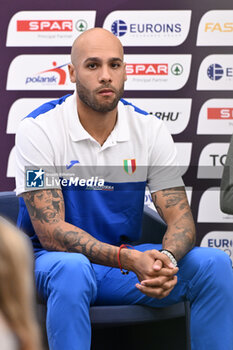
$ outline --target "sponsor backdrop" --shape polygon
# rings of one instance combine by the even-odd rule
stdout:
[[[15,135],[20,119],[43,103],[71,92],[73,87],[68,78],[67,69],[71,44],[76,37],[85,30],[96,26],[106,28],[118,36],[125,48],[125,58],[128,77],[125,88],[125,98],[129,100],[165,122],[175,141],[189,200],[197,226],[197,245],[214,247],[224,250],[233,258],[233,216],[221,213],[219,205],[219,186],[230,138],[233,131],[233,13],[231,0],[194,2],[183,0],[175,3],[171,0],[124,1],[118,1],[113,4],[107,0],[78,2],[73,0],[65,3],[54,3],[50,0],[41,0],[39,4],[26,0],[18,2],[14,0],[0,10],[0,44],[1,54],[0,85],[1,117],[0,142],[1,148],[0,191],[14,190],[15,159],[14,148]],[[152,207],[151,198],[147,191],[144,202]]]

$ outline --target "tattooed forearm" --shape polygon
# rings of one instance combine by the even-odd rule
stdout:
[[[53,242],[49,241],[49,250],[54,250],[70,252],[81,253],[88,257],[90,261],[99,264],[106,264],[110,266],[117,266],[117,256],[118,248],[105,243],[103,243],[97,240],[92,236],[83,230],[79,229],[74,226],[67,223],[61,223],[61,225],[55,228],[52,235],[47,235],[49,240],[51,236],[53,237],[52,241]],[[44,245],[47,245],[47,241],[44,237]],[[69,226],[74,230],[69,230]],[[65,226],[68,228],[66,230]]]
[[[43,247],[48,250],[72,252],[82,253],[95,263],[117,267],[118,265],[117,256],[118,248],[108,244],[102,243],[86,232],[64,221],[64,202],[62,194],[60,190],[43,190],[39,191],[35,191],[24,194],[24,199],[28,209],[34,228]]]
[[[152,194],[152,198],[156,208],[161,217],[164,219],[168,226],[165,234],[163,240],[163,248],[170,250],[175,256],[177,260],[181,259],[195,244],[195,227],[190,209],[185,192],[183,187],[179,187],[177,188],[173,188],[162,190]]]
[[[182,216],[178,218],[176,222],[168,227],[168,229],[165,234],[163,240],[163,247],[166,249],[171,250],[174,254],[177,260],[180,260],[195,244],[195,227],[193,221],[191,212],[185,212]]]

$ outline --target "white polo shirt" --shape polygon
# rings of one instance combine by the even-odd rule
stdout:
[[[180,176],[176,156],[176,149],[170,135],[162,121],[122,99],[118,105],[118,112],[116,125],[106,141],[102,146],[84,129],[79,120],[77,112],[77,99],[75,93],[43,105],[33,112],[22,121],[16,136],[16,195],[32,190],[62,188],[65,203],[66,221],[71,223],[85,230],[98,239],[111,244],[121,244],[124,237],[132,241],[139,238],[143,208],[145,187],[147,184],[151,192],[184,185]],[[30,234],[34,233],[22,198],[19,219],[19,225]],[[41,248],[35,235],[33,239],[35,247]],[[43,176],[39,176],[34,182],[36,174],[40,175],[43,171]],[[45,177],[50,177],[46,183]]]

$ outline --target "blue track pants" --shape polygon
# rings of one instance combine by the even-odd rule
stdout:
[[[108,305],[141,304],[157,307],[163,307],[184,300],[189,300],[191,304],[191,334],[192,350],[233,350],[233,277],[231,263],[228,255],[217,249],[195,247],[179,262],[178,283],[168,297],[160,300],[148,297],[140,292],[135,286],[138,281],[136,276],[132,271],[126,276],[121,274],[120,269],[93,264],[82,254],[71,253],[39,251],[36,255],[35,270],[37,287],[40,295],[47,301],[47,331],[50,350],[62,350],[66,349],[73,350],[89,350],[91,342],[91,326],[89,316],[89,305]],[[150,249],[161,249],[161,245],[145,244],[134,248],[142,251]]]

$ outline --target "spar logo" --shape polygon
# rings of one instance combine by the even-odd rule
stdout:
[[[180,33],[182,29],[182,27],[181,23],[148,23],[131,23],[127,25],[126,22],[120,19],[121,20],[116,20],[112,23],[111,28],[112,33],[115,35],[120,37],[126,34],[127,32],[134,35],[135,34],[139,35],[150,34],[158,34],[165,33],[167,34]]]
[[[44,46],[52,47],[71,47],[73,42],[76,38],[76,37],[89,28],[94,28],[95,26],[96,11],[53,11],[20,11],[14,14],[10,20],[8,27],[6,41],[6,46],[14,46],[18,47],[25,46],[32,47],[37,46],[46,47]]]
[[[233,118],[233,108],[207,108],[207,119],[222,120],[232,120]]]
[[[172,74],[177,75],[181,75],[183,72],[183,66],[181,65],[182,64],[176,63],[172,65],[171,70]]]
[[[16,31],[19,32],[70,32],[74,31],[73,20],[69,19],[65,19],[67,20],[17,20],[16,25]],[[88,29],[88,24],[86,20],[80,19],[75,23],[75,27],[78,32],[83,32]]]
[[[221,135],[229,135],[233,133],[233,99],[210,99],[205,102],[202,106],[199,115],[198,119],[197,134]]]
[[[17,32],[72,32],[73,30],[73,21],[71,20],[17,20],[16,24],[16,28]]]
[[[87,30],[88,29],[88,25],[86,21],[84,20],[79,20],[77,21],[75,26],[78,32],[83,32]]]
[[[168,75],[168,64],[162,63],[133,63],[131,64],[126,64],[126,74],[129,75]]]
[[[64,64],[60,66],[57,66],[57,64],[55,61],[51,64],[55,67],[50,69],[42,71],[33,76],[26,77],[25,84],[41,83],[48,84],[60,85],[64,85],[66,81],[66,71],[62,68],[68,65]]]
[[[126,71],[127,75],[156,75],[167,76],[169,72],[167,63],[135,63],[131,64],[126,64]],[[176,76],[182,75],[183,71],[183,67],[181,64],[177,63],[171,66],[171,73]]]

